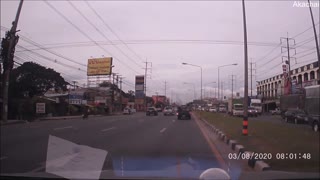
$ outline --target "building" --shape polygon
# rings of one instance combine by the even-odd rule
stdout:
[[[273,103],[277,104],[281,103],[279,101],[279,97],[284,94],[284,78],[283,74],[279,74],[272,77],[259,81],[258,82],[257,87],[257,91],[258,97],[261,97],[265,105],[266,104]],[[294,88],[298,88],[303,89],[304,87],[317,84],[320,78],[318,75],[319,71],[319,67],[318,62],[314,62],[309,64],[308,64],[292,70],[290,71],[292,82],[294,82],[293,87]]]
[[[306,86],[315,85],[317,82],[319,70],[318,62],[313,62],[313,63],[291,70],[291,76],[292,80],[296,80],[297,84],[298,85],[302,87],[302,88]],[[277,75],[258,82],[257,87],[257,94],[262,96],[263,98],[270,99],[276,98],[280,95],[283,94],[283,74],[279,74]]]

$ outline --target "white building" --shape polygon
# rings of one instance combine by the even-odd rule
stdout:
[[[271,101],[279,98],[279,96],[283,94],[284,90],[283,83],[283,74],[278,74],[278,75],[259,81],[257,85],[257,91],[258,95],[262,97],[265,101],[271,100]],[[315,62],[308,64],[295,69],[291,70],[291,79],[293,80],[297,80],[297,85],[303,88],[307,86],[314,85],[316,85],[318,80],[320,79],[318,76],[319,71],[319,67],[318,62]]]

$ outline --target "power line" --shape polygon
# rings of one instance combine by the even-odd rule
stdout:
[[[109,54],[115,58],[113,59],[116,59],[122,64],[131,70],[137,73],[140,73],[138,72],[130,67],[130,66],[123,62],[118,58],[108,51],[100,45],[89,36],[85,33],[77,26],[73,23],[64,15],[59,11],[52,5],[46,0],[44,2],[52,9],[58,14],[65,20],[75,28],[83,35],[93,42],[96,45],[108,54]]]
[[[105,34],[100,31],[85,15],[70,1],[67,2],[72,6],[72,8],[75,10],[80,14],[82,18],[83,18],[93,27],[94,27],[95,30],[108,41],[111,42],[111,44],[123,54],[125,56],[133,62],[140,68],[142,68],[137,62],[126,54],[118,47],[113,44],[112,43],[112,42],[109,38],[105,36]]]
[[[85,1],[85,2],[87,5],[94,13],[103,23],[120,41],[137,57],[141,60],[143,59],[134,51],[123,41],[121,39],[117,34],[106,22],[97,12],[90,4],[88,1]]]
[[[311,26],[311,27],[302,32],[298,34],[291,38],[295,38],[301,35],[311,29],[313,29],[313,26]],[[319,24],[319,22],[316,24],[314,25],[317,25]]]

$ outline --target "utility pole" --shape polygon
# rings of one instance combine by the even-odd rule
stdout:
[[[152,68],[152,62],[148,62],[147,60],[143,63],[145,63],[145,69],[144,67],[145,72],[144,79],[144,91],[145,97],[144,99],[145,103],[144,101],[145,105],[145,110],[147,110],[147,82],[148,70],[151,70]]]
[[[224,100],[223,91],[224,91],[223,86],[223,81],[221,81],[221,90],[222,88],[221,94],[222,100]]]
[[[9,42],[7,51],[7,55],[5,59],[3,59],[3,70],[4,68],[3,75],[3,79],[2,104],[2,119],[5,123],[6,122],[8,118],[8,96],[9,82],[11,69],[13,68],[13,62],[15,47],[18,42],[20,36],[16,36],[18,22],[23,3],[23,0],[20,0],[20,4],[19,4],[15,19],[15,21],[13,22],[11,30],[10,30],[8,35],[10,39],[2,39]]]
[[[231,85],[232,89],[231,87],[232,94],[231,95],[231,99],[233,99],[233,93],[234,95],[233,90],[234,85],[233,87],[234,82],[233,84],[235,75],[232,74],[231,77],[231,82],[232,84]]]
[[[167,86],[167,82],[166,81],[164,82],[165,86],[165,90],[164,88],[165,92],[165,104],[167,104],[167,99],[166,92]]]
[[[318,41],[316,29],[313,15],[312,10],[310,4],[310,0],[308,0],[309,7],[311,19],[312,20],[313,28],[315,39],[316,47],[317,51],[318,63],[318,69],[319,67],[318,74],[318,84],[320,84],[320,54],[319,43]]]
[[[121,111],[123,109],[122,104],[122,81],[123,77],[120,77],[120,97]]]
[[[244,37],[244,74],[245,79],[244,92],[244,100],[243,105],[244,105],[243,124],[242,135],[247,136],[248,134],[248,57],[247,38],[247,32],[246,17],[245,6],[245,2],[246,1],[242,0],[242,5],[243,11],[242,9],[243,15],[243,19]]]
[[[251,87],[250,85],[251,89],[250,93],[251,95],[250,94],[251,98],[253,96],[252,91],[253,93],[253,88],[252,81],[253,83],[252,78],[254,75],[252,74],[253,73],[251,72],[256,70],[251,67],[253,66],[251,65],[256,64],[252,62],[252,58],[251,57],[250,68],[250,75],[251,83]]]
[[[293,45],[295,45],[295,40],[293,38],[289,38],[287,32],[287,36],[286,38],[282,37],[281,36],[280,41],[282,44],[285,40],[286,44],[286,46],[282,46],[281,49],[281,53],[285,52],[284,51],[283,49],[286,49],[287,52],[287,56],[282,56],[282,61],[285,57],[285,62],[288,66],[289,67],[288,70],[287,84],[289,87],[288,86],[288,90],[287,94],[291,94],[292,93],[292,89],[291,74],[291,59],[295,59],[295,58],[290,56],[290,50],[294,50],[295,54],[296,54],[295,48],[291,48],[290,45],[289,41],[293,41]]]

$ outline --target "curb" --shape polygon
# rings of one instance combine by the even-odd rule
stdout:
[[[1,122],[0,126],[3,126],[15,124],[21,124],[28,123],[30,122],[26,121],[20,120],[22,121],[11,122],[7,122],[5,123]]]
[[[237,143],[237,141],[231,139],[220,130],[215,127],[211,124],[209,124],[206,120],[202,118],[201,120],[204,122],[207,127],[212,130],[212,132],[216,134],[220,140],[225,142],[232,150],[237,152],[237,155],[238,153],[240,158],[241,156],[241,154],[248,154],[251,156],[245,155],[245,157],[251,157],[243,159],[248,162],[248,166],[249,166],[255,170],[258,171],[263,171],[270,170],[271,167],[268,164],[261,160],[257,159],[256,160],[253,156],[252,158],[251,155],[253,152],[247,151],[243,145]]]

